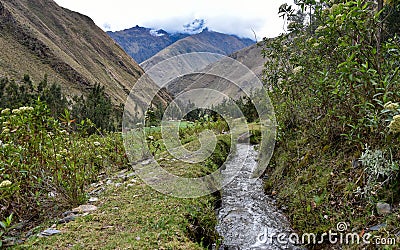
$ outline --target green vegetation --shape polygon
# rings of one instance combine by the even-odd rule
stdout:
[[[84,123],[86,119],[91,120],[97,128],[109,131],[114,131],[120,128],[122,116],[123,107],[113,107],[110,99],[105,93],[105,87],[98,84],[93,86],[87,96],[74,96],[70,101],[63,93],[60,86],[55,83],[49,84],[46,76],[37,85],[32,81],[29,75],[25,75],[21,81],[17,81],[4,78],[0,78],[0,107],[4,107],[12,109],[24,106],[30,106],[35,104],[37,100],[44,102],[48,108],[51,116],[57,119],[61,117],[76,130],[79,124]],[[94,133],[94,130],[89,130],[88,133]],[[64,119],[70,119],[68,122]]]
[[[400,200],[399,180],[400,146],[399,126],[400,76],[400,43],[398,25],[400,5],[397,1],[352,1],[295,1],[300,8],[298,12],[288,5],[281,5],[280,14],[289,21],[288,28],[290,33],[271,40],[264,39],[264,54],[268,59],[265,71],[265,82],[270,88],[270,96],[275,108],[278,125],[278,135],[275,153],[267,172],[269,178],[266,183],[266,192],[277,194],[279,204],[285,208],[294,228],[301,232],[323,233],[336,228],[336,222],[348,222],[355,231],[362,234],[366,228],[382,223],[387,223],[385,229],[375,233],[381,236],[395,235],[400,225],[398,221],[399,211],[397,205]],[[393,212],[388,215],[377,215],[376,204],[379,200],[393,205]]]
[[[78,249],[116,249],[199,249],[210,248],[213,243],[217,242],[218,236],[215,232],[216,219],[215,214],[215,208],[219,198],[219,193],[195,199],[180,199],[164,195],[153,189],[135,175],[128,180],[117,179],[113,181],[124,183],[120,186],[109,185],[98,201],[99,210],[87,216],[80,217],[75,221],[56,227],[64,233],[47,238],[32,238],[27,242],[15,248],[17,249],[63,249],[67,248]],[[189,175],[194,172],[203,176],[205,169],[215,168],[215,164],[208,160],[206,164],[196,164],[187,169],[186,164],[174,161],[168,154],[163,153],[164,159],[161,163],[163,167],[169,170],[180,170],[183,175]],[[224,143],[220,143],[213,157],[218,160],[226,155],[229,145]],[[51,225],[54,221],[49,221],[34,231],[38,232]],[[222,136],[219,140],[225,141],[230,137]]]
[[[18,109],[2,109],[0,119],[2,126],[0,137],[0,203],[3,207],[0,211],[0,218],[4,218],[13,213],[16,222],[24,222],[28,224],[62,213],[67,208],[80,204],[86,200],[85,185],[95,180],[100,171],[114,171],[127,164],[123,146],[121,136],[115,133],[107,133],[102,136],[95,134],[87,137],[87,131],[96,127],[88,120],[79,127],[78,132],[74,132],[68,124],[55,119],[50,115],[50,111],[43,102],[38,101],[33,107],[22,107]]]
[[[88,97],[75,98],[71,111],[64,106],[67,102],[57,86],[48,88],[42,81],[36,88],[26,76],[23,83],[16,83],[3,78],[3,82],[7,86],[0,99],[2,104],[12,107],[0,109],[0,205],[0,239],[4,240],[11,237],[23,237],[30,229],[35,234],[53,224],[62,213],[87,202],[90,184],[114,175],[117,171],[130,168],[125,151],[121,134],[107,131],[110,127],[99,128],[89,117],[94,113],[94,120],[99,117],[109,117],[110,105],[100,86],[96,86]],[[181,199],[168,197],[153,190],[135,176],[130,179],[134,185],[120,187],[112,186],[102,194],[98,212],[78,219],[70,224],[57,226],[65,233],[48,239],[34,237],[17,248],[65,248],[72,245],[76,248],[88,247],[97,249],[104,246],[111,249],[116,247],[149,248],[198,249],[212,246],[217,240],[215,229],[216,220],[214,211],[219,195],[218,193],[197,199]],[[217,135],[218,141],[216,150],[205,163],[187,165],[183,163],[172,161],[172,157],[165,151],[165,147],[157,147],[158,143],[162,145],[160,128],[148,126],[145,130],[149,137],[148,144],[156,157],[163,157],[162,166],[183,176],[201,176],[216,170],[224,161],[228,155],[231,143],[229,135]],[[205,118],[198,122],[183,122],[180,127],[180,139],[187,149],[195,150],[198,146],[198,134],[208,128],[218,134],[229,129],[223,120],[212,121]],[[27,85],[28,91],[10,91]],[[62,98],[51,98],[53,91]],[[105,109],[100,112],[97,105]],[[97,239],[108,239],[106,243]],[[10,105],[17,100],[17,104]]]

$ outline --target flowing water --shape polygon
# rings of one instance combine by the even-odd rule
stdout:
[[[229,178],[237,175],[233,180],[223,188],[222,195],[222,205],[218,212],[218,221],[217,230],[221,237],[223,237],[222,246],[218,249],[301,249],[288,243],[287,238],[283,238],[277,239],[277,236],[282,233],[288,235],[292,232],[289,224],[286,219],[277,209],[274,205],[273,200],[264,194],[262,180],[258,178],[254,179],[250,177],[257,164],[257,153],[252,145],[242,144],[238,144],[235,156],[226,163],[226,169],[222,170],[223,178]],[[247,154],[247,159],[243,160]]]

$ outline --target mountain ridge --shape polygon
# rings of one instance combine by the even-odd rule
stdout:
[[[132,28],[114,32],[107,32],[127,53],[139,63],[142,63],[170,46],[173,46],[175,43],[185,41],[187,48],[180,50],[185,51],[187,50],[192,51],[211,52],[220,53],[226,55],[238,50],[242,49],[255,43],[252,39],[246,38],[241,38],[236,35],[231,35],[209,30],[207,27],[201,27],[197,33],[188,32],[180,32],[170,33],[162,29],[156,29],[141,27],[138,25]],[[203,49],[198,49],[200,47],[198,43],[202,44]],[[218,39],[213,39],[212,36],[216,36]],[[221,43],[219,45],[216,41],[217,40]],[[155,35],[155,32],[161,35]],[[195,48],[192,49],[193,45]]]
[[[29,74],[34,81],[39,81],[47,74],[49,81],[58,83],[68,95],[80,95],[88,92],[88,88],[97,83],[105,86],[106,93],[110,96],[113,103],[117,105],[124,103],[130,90],[144,72],[133,59],[87,16],[78,13],[59,6],[52,0],[0,0],[0,44],[3,50],[0,56],[0,75],[19,80],[25,74]]]

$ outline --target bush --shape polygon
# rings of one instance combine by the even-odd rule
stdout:
[[[82,203],[86,200],[85,185],[97,179],[98,173],[110,166],[126,165],[121,135],[117,134],[109,134],[105,137],[94,135],[87,137],[79,133],[70,132],[68,126],[51,117],[50,112],[44,103],[38,101],[33,107],[22,107],[18,109],[5,109],[1,110],[0,122],[2,126],[0,132],[0,218],[5,218],[11,211],[18,220],[37,220],[61,212],[65,209]]]

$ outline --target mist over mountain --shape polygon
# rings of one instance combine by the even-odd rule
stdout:
[[[171,57],[187,53],[198,52],[206,52],[219,54],[224,55],[229,55],[240,50],[248,47],[255,44],[253,40],[246,38],[240,38],[233,35],[229,35],[204,29],[201,33],[196,34],[192,35],[180,40],[165,48],[152,57],[145,61],[139,65],[146,70],[152,66],[162,61]]]
[[[197,19],[190,23],[183,25],[184,31],[180,33],[169,33],[161,29],[157,30],[143,27],[136,26],[130,29],[114,32],[107,32],[136,62],[141,63],[156,55],[159,59],[160,54],[166,54],[162,50],[166,49],[169,51],[177,51],[177,53],[198,52],[212,52],[227,55],[256,43],[252,40],[247,38],[240,38],[234,35],[230,35],[212,31],[207,28],[205,20],[201,19]]]
[[[157,30],[143,27],[136,26],[130,29],[114,32],[107,32],[109,36],[115,40],[136,62],[140,63],[154,55],[164,48],[165,48],[177,41],[191,35],[187,33],[177,33],[171,34],[161,29]]]

